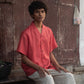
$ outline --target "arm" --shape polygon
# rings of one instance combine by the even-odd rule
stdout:
[[[21,59],[23,63],[31,67],[36,70],[40,69],[39,68],[39,66],[31,61],[31,60],[26,57],[28,56],[22,55],[21,54]]]
[[[42,77],[46,76],[45,75],[45,72],[49,74],[49,72],[45,69],[34,63],[29,59],[28,60],[27,56],[23,55],[21,55],[21,59],[23,62],[24,63],[29,66],[38,71],[39,75]]]
[[[54,56],[54,55],[51,51],[50,56],[50,58],[51,62],[58,72],[60,72],[60,70],[63,70],[64,72],[68,72],[65,68],[60,65],[59,64]]]

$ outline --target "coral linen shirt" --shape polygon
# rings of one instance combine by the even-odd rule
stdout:
[[[28,57],[31,61],[40,66],[46,69],[55,69],[50,62],[50,54],[49,56],[50,52],[52,52],[53,50],[53,49],[57,48],[57,44],[54,37],[53,33],[51,29],[44,25],[42,25],[42,32],[40,33],[38,29],[36,27],[34,23],[32,22],[30,26],[22,32],[19,43],[17,50],[19,52],[23,54]],[[35,70],[22,62],[22,67],[27,76],[31,75],[37,70]]]

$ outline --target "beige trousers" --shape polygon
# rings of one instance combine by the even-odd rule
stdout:
[[[76,84],[74,77],[72,73],[66,73],[62,71],[59,73],[58,71],[50,69],[47,70],[49,71],[50,75],[46,74],[46,76],[42,78],[39,76],[38,72],[36,72],[30,76],[27,76],[32,79],[37,83],[35,84]]]

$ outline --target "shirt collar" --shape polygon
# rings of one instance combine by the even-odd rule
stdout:
[[[33,29],[34,30],[35,30],[40,33],[37,28],[35,24],[34,25],[34,21],[32,21],[31,25]],[[46,25],[42,24],[42,32],[43,32],[45,26]],[[43,33],[41,33],[41,34],[42,34]]]

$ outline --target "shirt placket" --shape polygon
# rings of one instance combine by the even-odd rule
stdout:
[[[40,44],[41,56],[41,60],[43,67],[42,65],[43,69],[45,67],[43,59],[44,59],[43,54],[43,52],[42,43],[43,45],[42,40],[42,35],[40,35]]]

